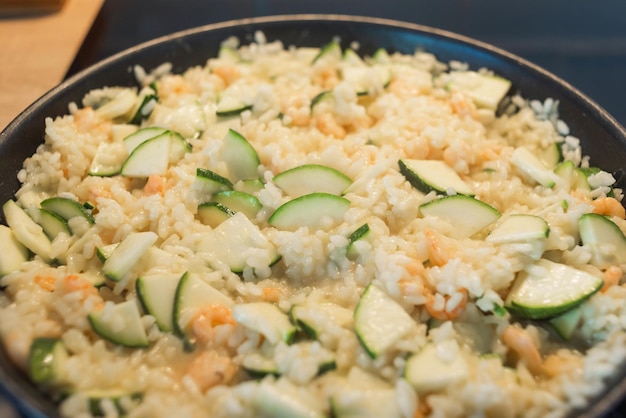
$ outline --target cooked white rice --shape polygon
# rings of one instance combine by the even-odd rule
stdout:
[[[53,382],[42,388],[57,400],[63,417],[91,417],[94,411],[88,399],[96,393],[115,393],[100,400],[98,414],[110,417],[243,417],[280,415],[285,402],[305,416],[330,416],[333,407],[374,399],[387,417],[558,417],[587,404],[626,359],[626,288],[622,287],[624,265],[597,267],[588,247],[581,244],[577,224],[583,214],[596,211],[609,216],[623,231],[626,227],[619,190],[613,189],[614,177],[602,170],[589,177],[590,190],[540,186],[511,163],[512,152],[521,145],[539,154],[557,143],[566,159],[578,167],[590,165],[551,98],[530,101],[515,95],[504,114],[476,105],[466,94],[448,86],[446,74],[451,70],[467,71],[465,63],[441,63],[430,53],[390,54],[384,61],[369,59],[369,65],[391,69],[389,85],[373,78],[365,95],[341,77],[347,61],[333,52],[313,61],[319,50],[290,47],[258,37],[255,43],[239,47],[234,39],[227,40],[240,59],[225,53],[181,74],[171,74],[167,63],[150,73],[139,67],[134,70],[143,87],[155,82],[159,100],[140,127],[159,126],[180,133],[193,148],[162,174],[149,179],[87,175],[99,144],[120,142],[133,128],[127,125],[130,108],[121,104],[120,95],[136,90],[108,87],[90,93],[65,116],[46,120],[45,141],[17,175],[22,185],[15,198],[24,209],[36,207],[47,197],[64,196],[93,205],[94,225],[70,220],[73,235],[61,234],[52,242],[52,255],[65,261],[48,264],[37,255],[1,280],[0,334],[8,353],[19,367],[28,370],[30,344],[38,337],[60,338],[68,353]],[[268,302],[287,314],[293,306],[309,306],[316,315],[326,303],[353,312],[366,286],[374,283],[412,318],[411,326],[374,359],[358,339],[353,320],[325,323],[315,339],[299,331],[294,342],[274,342],[261,331],[231,319],[231,305],[206,324],[192,319],[191,339],[197,338],[193,351],[174,333],[160,330],[152,316],[143,311],[141,321],[150,344],[145,348],[126,348],[98,336],[87,319],[90,312],[110,309],[124,301],[137,301],[136,278],[165,273],[181,276],[189,271],[235,303]],[[197,205],[212,198],[194,189],[197,167],[230,177],[220,151],[229,127],[242,134],[258,153],[263,187],[253,193],[263,207],[251,221],[282,257],[271,267],[260,254],[250,251],[245,269],[238,275],[214,254],[199,251],[204,241],[213,239],[216,229],[199,222]],[[468,238],[452,239],[455,225],[420,212],[420,205],[440,197],[435,192],[421,193],[398,170],[398,159],[444,160],[475,192],[475,197],[506,215],[524,213],[545,218],[551,231],[539,248],[534,242],[499,244],[486,240],[493,224]],[[513,283],[540,256],[607,279],[604,287],[581,305],[582,318],[568,341],[558,336],[546,321],[522,320],[501,309]],[[278,173],[305,164],[321,164],[338,170],[354,181],[344,195],[350,206],[339,220],[322,219],[317,227],[281,229],[267,223],[276,209],[291,199],[272,180]],[[97,288],[80,278],[103,274],[97,250],[139,231],[154,231],[158,240],[123,279]],[[443,364],[460,360],[467,372],[431,391],[419,391],[404,374],[408,358],[433,343]],[[250,107],[229,119],[216,117],[217,104],[227,88]],[[275,373],[256,379],[242,364],[252,354],[262,355],[277,365]],[[357,257],[346,256],[350,234],[366,222],[370,228],[369,238],[353,242]],[[530,343],[521,351],[502,337],[511,327]],[[311,108],[312,99],[322,91],[330,91],[333,99]],[[330,352],[336,367],[321,374],[318,365]],[[540,354],[540,371],[529,366],[534,353]],[[284,394],[270,408],[267,392]]]

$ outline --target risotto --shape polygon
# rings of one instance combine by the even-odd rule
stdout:
[[[533,101],[516,93],[510,82],[487,69],[471,69],[462,62],[442,62],[426,51],[404,54],[380,50],[368,57],[335,41],[321,48],[297,48],[265,40],[260,32],[252,43],[241,46],[236,39],[225,39],[218,56],[176,75],[167,63],[155,69],[135,68],[139,88],[108,86],[91,91],[64,116],[46,120],[45,140],[19,171],[20,189],[3,207],[7,225],[0,226],[0,337],[11,360],[57,403],[62,417],[436,417],[559,417],[585,406],[626,358],[625,213],[613,175],[593,166],[558,113],[558,103],[548,98]]]

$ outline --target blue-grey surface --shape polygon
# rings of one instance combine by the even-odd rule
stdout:
[[[509,51],[545,68],[571,84],[587,95],[610,113],[622,124],[626,126],[626,107],[623,100],[626,89],[624,78],[626,71],[626,0],[534,0],[514,1],[492,0],[215,0],[106,0],[94,26],[69,73],[73,73],[97,61],[141,42],[184,29],[227,20],[257,16],[299,13],[331,13],[370,16],[402,20],[447,30],[486,42]],[[0,402],[0,418],[19,417],[8,406]],[[611,416],[616,418],[626,416],[626,409],[619,407]]]

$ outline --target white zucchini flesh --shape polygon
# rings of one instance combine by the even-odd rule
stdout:
[[[256,151],[248,141],[240,133],[230,128],[224,139],[221,151],[221,160],[226,163],[229,173],[228,177],[233,183],[243,179],[258,178],[258,169],[260,162],[259,157]]]
[[[3,212],[7,223],[17,240],[24,246],[47,262],[51,261],[52,244],[50,240],[44,232],[41,226],[34,221],[14,200],[8,200],[3,206]]]
[[[461,239],[468,238],[481,231],[498,220],[501,216],[500,212],[491,206],[475,198],[463,195],[455,195],[451,196],[446,196],[420,205],[420,212],[425,216],[433,216],[449,222],[453,227],[448,233],[449,236],[456,239]]]
[[[541,239],[547,239],[550,229],[548,223],[542,218],[538,216],[527,214],[513,214],[508,216],[499,223],[495,227],[486,238],[486,241],[496,243],[524,242]]]
[[[354,322],[353,315],[353,311],[337,304],[328,302],[321,303],[313,303],[305,305],[295,305],[291,307],[290,314],[293,322],[299,326],[313,338],[317,339],[320,335],[330,331],[334,327],[340,327],[347,328],[352,326]]]
[[[218,264],[225,263],[233,273],[242,273],[248,267],[254,268],[260,264],[270,266],[276,262],[280,256],[272,243],[266,238],[257,225],[253,224],[243,213],[237,212],[223,221],[212,231],[204,236],[198,247],[198,251],[210,254],[213,260]],[[253,265],[249,264],[253,259]]]
[[[511,82],[504,78],[498,76],[483,74],[473,71],[455,71],[445,75],[450,78],[447,87],[450,90],[456,90],[460,91],[466,95],[479,107],[495,110],[500,102],[505,97],[511,86]]]
[[[352,180],[340,171],[330,167],[316,164],[307,164],[289,169],[278,174],[272,179],[273,183],[286,193],[289,197],[296,198],[308,194],[319,192],[341,195],[346,188],[352,184]]]
[[[324,418],[325,416],[318,406],[309,401],[300,394],[298,387],[286,380],[281,379],[277,381],[267,380],[262,380],[255,391],[251,401],[251,405],[257,416],[277,418]]]
[[[559,180],[558,175],[541,161],[538,156],[534,154],[526,147],[517,147],[514,151],[511,157],[511,162],[520,172],[539,184],[545,187],[552,188]]]
[[[396,397],[396,391],[391,388],[364,389],[352,388],[339,388],[338,391],[331,396],[330,402],[334,417],[339,418],[378,418],[382,417],[393,418],[400,418],[401,416]]]
[[[135,131],[130,134],[123,139],[123,143],[127,151],[128,155],[132,153],[138,146],[150,139],[154,138],[163,134],[167,132],[167,128],[157,127],[145,127],[147,128],[142,128]]]
[[[439,194],[458,194],[470,196],[475,195],[470,186],[449,166],[444,161],[438,160],[425,160],[403,159],[398,161],[400,171],[411,185],[422,192],[427,193],[433,190]]]
[[[133,116],[129,114],[137,101],[137,93],[132,89],[120,89],[117,95],[109,101],[95,110],[96,114],[105,119],[115,119],[124,116]]]
[[[20,269],[22,264],[29,260],[29,250],[21,243],[17,239],[10,228],[4,225],[0,225],[0,277],[4,276]]]
[[[36,217],[33,217],[36,222],[42,227],[45,233],[49,238],[50,240],[54,240],[60,233],[64,233],[68,236],[72,234],[67,221],[57,214],[48,210],[44,209],[39,209]]]
[[[239,88],[231,88],[223,91],[217,104],[216,115],[222,117],[234,116],[253,108],[252,104],[245,101]]]
[[[130,154],[123,164],[120,173],[122,176],[133,177],[148,177],[151,175],[160,175],[165,174],[169,165],[170,157],[171,138],[170,133],[166,132],[139,144]]]
[[[294,230],[300,227],[316,228],[321,226],[325,218],[329,218],[334,221],[340,220],[348,209],[350,205],[350,201],[343,197],[327,193],[311,193],[289,201],[278,207],[268,220],[270,225],[280,229]]]
[[[175,330],[178,335],[183,336],[188,334],[189,325],[200,309],[214,306],[222,306],[230,309],[234,302],[227,296],[199,277],[193,274],[185,273],[181,278],[176,289],[174,300],[174,309],[173,318]]]
[[[206,202],[199,205],[197,211],[200,222],[213,228],[217,228],[220,224],[235,214],[235,212],[223,205],[217,202]]]
[[[409,357],[406,363],[404,375],[406,379],[416,390],[420,394],[424,394],[444,389],[448,386],[462,381],[468,378],[469,374],[469,369],[465,360],[460,351],[451,359],[439,354],[437,345],[428,342],[421,350]]]
[[[120,281],[126,276],[155,242],[158,238],[157,234],[151,231],[130,233],[116,247],[104,263],[102,269],[105,276],[114,281]]]
[[[140,312],[136,302],[133,300],[128,300],[112,306],[106,306],[101,310],[92,312],[88,315],[88,319],[94,331],[103,338],[118,345],[141,348],[149,345],[147,334],[142,322]]]
[[[356,334],[364,349],[372,358],[376,358],[409,332],[415,326],[415,322],[407,312],[394,300],[376,285],[370,284],[365,289],[354,311],[354,324]]]
[[[136,284],[137,295],[146,313],[153,316],[159,329],[166,332],[174,332],[174,305],[177,288],[181,278],[180,274],[160,274],[158,275],[142,276],[137,279]]]
[[[602,279],[584,271],[545,259],[540,259],[523,271],[519,273],[505,301],[505,306],[519,316],[531,319],[547,319],[563,313],[579,305],[599,290],[603,284]]]
[[[233,308],[233,317],[236,321],[244,326],[261,334],[273,345],[281,341],[288,343],[292,341],[296,331],[296,327],[290,322],[288,315],[281,311],[276,305],[265,302],[250,302],[252,303],[236,304]]]
[[[104,177],[116,175],[120,173],[122,166],[128,155],[126,146],[121,142],[114,142],[110,143],[104,142],[100,142],[90,165],[88,172],[89,175],[94,176],[99,176]]]
[[[618,265],[626,263],[626,237],[621,229],[612,221],[608,218],[598,214],[588,213],[581,216],[578,223],[580,236],[582,244],[589,247],[592,254],[592,263],[601,268],[605,268],[614,265]]]

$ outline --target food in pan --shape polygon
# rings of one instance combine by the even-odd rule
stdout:
[[[135,68],[139,88],[107,86],[91,91],[64,116],[46,120],[45,141],[17,174],[22,188],[2,206],[7,225],[0,227],[0,336],[10,358],[58,403],[64,417],[278,417],[557,417],[584,406],[626,359],[626,288],[622,287],[626,254],[623,196],[612,174],[594,166],[558,113],[558,103],[548,98],[526,98],[506,79],[485,68],[470,68],[462,62],[441,62],[427,50],[406,54],[383,50],[367,55],[336,40],[318,49],[266,41],[260,32],[250,45],[226,39],[218,56],[176,75],[166,65],[153,69]]]

